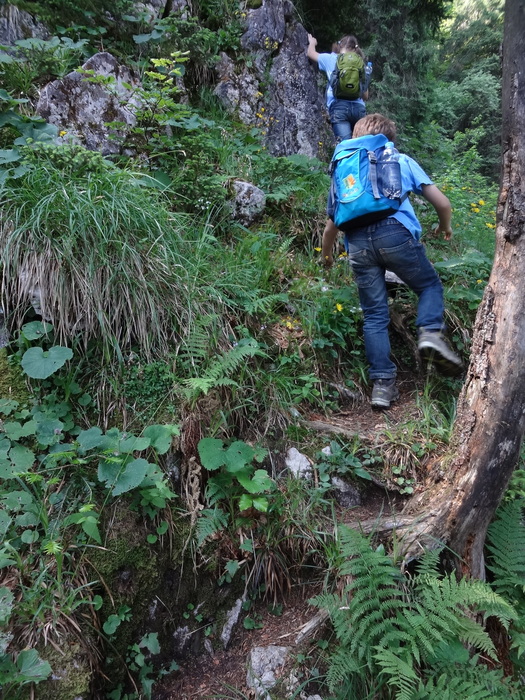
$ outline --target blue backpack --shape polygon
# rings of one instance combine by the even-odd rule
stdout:
[[[384,144],[372,151],[355,142],[362,139],[347,139],[337,145],[333,155],[330,168],[331,178],[331,186],[328,204],[328,214],[340,230],[345,231],[383,219],[397,211],[408,194],[396,197],[388,196],[383,192],[387,177],[391,177],[392,167],[397,168],[397,179],[401,182],[400,163],[388,163],[389,174],[381,159],[384,149]]]

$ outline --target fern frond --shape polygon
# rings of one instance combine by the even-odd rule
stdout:
[[[520,598],[525,594],[525,526],[523,520],[523,501],[516,500],[505,504],[497,510],[496,518],[488,528],[486,546],[490,554],[487,560],[487,567],[494,576],[493,588],[499,593],[506,596],[509,600],[513,600],[518,592],[522,594]]]
[[[333,691],[342,683],[351,684],[355,677],[363,677],[363,669],[347,652],[342,646],[330,657],[330,666],[327,673],[326,679],[329,688]]]
[[[276,305],[286,303],[289,299],[288,295],[280,293],[278,294],[274,294],[263,296],[258,296],[250,299],[244,303],[244,309],[249,314],[264,313],[266,314],[272,311],[272,310]]]
[[[206,539],[223,530],[228,526],[228,515],[218,508],[214,509],[205,509],[200,512],[196,525],[196,531],[197,545],[200,547]]]
[[[416,570],[419,577],[426,576],[435,578],[439,576],[440,559],[441,549],[435,549],[431,550],[426,550],[421,558],[418,562]]]
[[[342,527],[339,532],[339,551],[344,562],[340,571],[351,578],[342,594],[318,596],[313,602],[329,611],[340,647],[331,661],[337,667],[328,671],[332,684],[345,681],[344,670],[352,668],[352,688],[356,681],[356,666],[369,682],[379,676],[395,691],[397,700],[412,700],[415,696],[418,679],[428,676],[437,667],[444,676],[458,665],[464,669],[469,658],[467,647],[474,647],[486,656],[496,658],[494,645],[482,624],[475,621],[475,614],[482,613],[484,617],[495,616],[507,627],[517,616],[513,606],[484,582],[464,579],[457,581],[454,575],[443,576],[440,570],[438,552],[424,555],[417,574],[411,579],[405,578],[381,550],[372,551],[368,539],[359,533]],[[483,685],[471,681],[460,687],[474,687],[472,697],[489,698]],[[438,689],[434,691],[429,681],[428,697],[438,697]],[[418,697],[425,698],[425,686],[420,684]],[[458,691],[451,699],[471,697]],[[473,679],[478,671],[472,670]]]
[[[503,672],[499,670],[491,670],[483,664],[477,664],[477,659],[473,658],[466,664],[449,664],[445,667],[440,665],[427,669],[427,679],[419,685],[417,691],[412,695],[412,700],[463,700],[463,698],[470,700],[519,700],[522,694],[518,684],[510,679],[504,677]]]
[[[226,352],[216,356],[200,377],[195,377],[185,380],[184,384],[194,393],[201,393],[206,394],[213,388],[227,383],[226,379],[243,365],[246,359],[257,355],[264,356],[264,353],[260,350],[257,342],[251,339],[246,342],[240,343]]]
[[[510,620],[517,619],[517,613],[511,605],[491,589],[489,585],[482,581],[462,579],[458,582],[453,574],[442,578],[418,577],[412,582],[417,598],[419,612],[429,619],[435,628],[449,631],[464,641],[468,640],[464,634],[469,633],[468,642],[477,646],[490,655],[494,654],[492,642],[482,626],[472,620],[471,613],[480,611],[486,617],[494,614],[507,629]]]
[[[388,685],[396,689],[396,700],[412,700],[418,677],[414,669],[412,664],[406,661],[389,649],[383,648],[379,648],[374,655],[377,664],[380,668],[380,674],[386,676]]]
[[[208,359],[210,352],[214,345],[210,341],[210,329],[208,324],[206,328],[199,325],[194,325],[191,330],[188,336],[181,341],[180,349],[176,361],[181,363],[183,367],[188,368],[198,366]]]

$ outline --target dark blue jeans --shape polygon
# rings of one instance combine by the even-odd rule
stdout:
[[[352,134],[353,128],[357,121],[366,115],[366,110],[365,105],[357,101],[345,100],[336,100],[331,103],[329,110],[330,119],[333,131],[338,141],[351,138]]]
[[[396,367],[390,356],[388,295],[384,276],[386,268],[395,273],[419,296],[416,326],[430,330],[441,330],[443,326],[444,305],[442,283],[428,259],[423,245],[414,239],[410,232],[394,218],[389,217],[373,224],[353,230],[345,235],[345,245],[358,287],[360,302],[364,315],[364,339],[370,379],[391,378],[396,377]]]

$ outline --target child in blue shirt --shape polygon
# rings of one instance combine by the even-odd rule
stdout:
[[[364,91],[361,97],[354,100],[335,99],[331,85],[331,79],[336,66],[337,59],[340,53],[356,52],[365,62],[365,57],[359,46],[355,36],[349,35],[342,38],[337,44],[338,52],[334,51],[330,53],[318,53],[316,49],[317,40],[309,33],[307,54],[308,58],[318,63],[319,69],[326,73],[328,81],[326,96],[327,107],[333,131],[338,141],[352,137],[352,130],[356,122],[366,115],[365,99],[368,99],[368,90]]]
[[[391,270],[418,295],[418,312],[416,322],[418,329],[418,348],[422,359],[434,361],[437,369],[450,376],[456,376],[462,372],[462,361],[449,347],[443,335],[444,300],[441,281],[427,257],[423,245],[419,242],[421,227],[409,200],[406,196],[400,208],[395,214],[368,225],[357,227],[345,233],[345,245],[358,288],[360,301],[364,316],[364,335],[365,349],[369,365],[369,376],[373,383],[371,403],[374,408],[387,408],[400,396],[395,382],[397,370],[390,356],[388,294],[385,279],[385,270]],[[443,234],[446,241],[452,237],[450,202],[418,164],[407,155],[400,154],[403,195],[413,191],[421,195],[435,208],[439,222],[434,232]],[[397,137],[394,122],[379,114],[371,114],[358,121],[353,130],[354,139],[372,151]],[[322,255],[327,266],[333,264],[333,247],[339,231],[330,220],[323,234]]]

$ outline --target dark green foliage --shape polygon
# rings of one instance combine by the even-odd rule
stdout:
[[[89,51],[86,40],[74,41],[68,37],[59,37],[55,36],[48,40],[37,38],[32,38],[16,41],[13,47],[9,47],[8,51],[0,53],[0,85],[17,97],[27,96],[37,99],[39,87],[54,79],[60,78],[80,65],[87,57]]]
[[[513,606],[482,582],[463,579],[458,582],[454,575],[444,575],[440,572],[438,552],[425,552],[414,577],[404,577],[382,548],[371,550],[369,540],[359,533],[343,526],[338,530],[341,562],[339,573],[349,581],[341,594],[323,594],[314,599],[314,603],[330,612],[339,645],[330,660],[328,682],[332,688],[366,686],[371,690],[378,687],[376,679],[387,684],[396,700],[437,697],[437,691],[445,685],[443,675],[459,681],[454,685],[466,689],[463,697],[498,698],[518,697],[512,683],[505,683],[501,672],[490,672],[467,650],[472,649],[496,660],[495,648],[483,626],[476,621],[473,613],[497,617],[505,629],[517,616]],[[491,694],[484,694],[490,688]]]
[[[456,4],[456,14],[443,29],[439,48],[435,58],[436,63],[433,69],[437,78],[431,115],[440,123],[448,137],[453,137],[458,131],[465,132],[477,127],[482,129],[475,143],[483,159],[478,167],[479,171],[495,180],[499,174],[500,162],[501,100],[501,45],[503,34],[503,0],[459,0]]]
[[[135,414],[140,414],[141,421],[148,421],[166,409],[173,401],[175,377],[171,365],[164,361],[156,361],[151,363],[131,362],[125,367],[124,371],[122,391],[128,408]]]
[[[61,26],[66,27],[73,23],[83,24],[93,27],[99,25],[114,25],[115,18],[131,10],[133,6],[132,0],[45,0],[41,2],[34,2],[30,0],[13,0],[13,4],[35,16],[53,30]]]
[[[525,527],[523,521],[523,502],[519,498],[501,506],[497,512],[497,517],[489,527],[488,534],[487,548],[490,555],[487,561],[487,567],[492,573],[494,577],[493,588],[501,595],[512,601],[525,613]]]
[[[387,115],[397,123],[400,132],[410,125],[415,126],[425,119],[429,100],[430,84],[427,78],[431,53],[431,46],[429,40],[443,14],[443,3],[419,3],[415,6],[411,1],[394,4],[385,0],[375,0],[369,7],[368,23],[371,38],[367,48],[367,54],[374,64],[373,81],[371,85],[371,101],[368,112],[378,111]]]
[[[478,67],[480,63],[484,64],[495,77],[500,75],[500,56],[503,31],[503,0],[456,0],[455,6],[456,12],[452,19],[448,21],[443,29],[439,52],[439,59],[440,69],[435,72],[439,77],[448,81],[457,81],[464,71]]]

